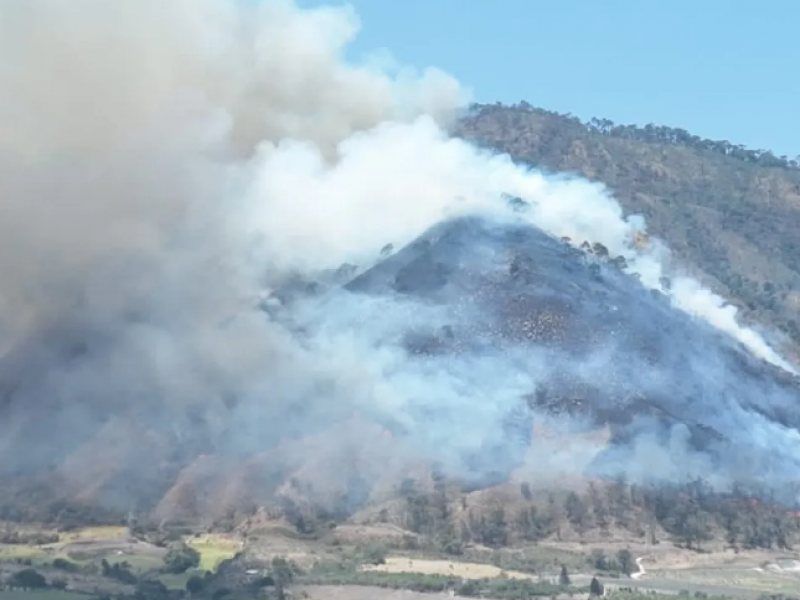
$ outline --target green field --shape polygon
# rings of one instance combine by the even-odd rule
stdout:
[[[33,558],[48,556],[48,554],[42,546],[38,546],[18,544],[0,544],[0,560],[11,560],[19,558],[26,558],[35,559]]]
[[[708,593],[722,593],[745,597],[757,597],[762,594],[798,594],[800,590],[800,578],[795,574],[782,574],[766,572],[758,572],[751,568],[721,568],[699,568],[668,572],[653,572],[641,581],[642,585],[652,584],[665,589],[697,591]]]
[[[232,558],[239,549],[240,543],[232,539],[215,535],[207,535],[200,537],[186,539],[186,543],[200,553],[201,557],[199,569],[202,570],[214,571],[221,561]]]

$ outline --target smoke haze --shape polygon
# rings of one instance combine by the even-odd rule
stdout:
[[[475,468],[464,457],[491,441],[518,399],[536,390],[554,357],[534,346],[423,360],[409,358],[402,341],[406,332],[448,320],[446,307],[383,295],[355,297],[347,293],[283,303],[275,294],[295,280],[319,280],[348,263],[362,272],[375,264],[388,243],[401,249],[440,222],[471,215],[497,223],[525,222],[559,238],[603,243],[613,256],[623,256],[647,288],[660,289],[668,251],[655,240],[645,249],[636,248],[635,237],[646,230],[642,218],[626,216],[602,186],[581,180],[547,176],[448,136],[447,129],[466,107],[470,94],[441,70],[386,70],[345,61],[344,49],[360,28],[350,8],[299,9],[289,0],[140,0],[118,4],[101,0],[7,0],[0,5],[0,235],[0,345],[6,414],[0,448],[9,472],[49,463],[57,453],[72,457],[71,474],[92,462],[79,448],[122,413],[169,432],[189,460],[198,452],[254,456],[277,441],[318,433],[355,412],[389,421],[412,434],[407,444],[384,451],[360,426],[327,438],[324,448],[373,455],[372,466],[390,458],[401,469],[414,460],[438,460],[458,475]],[[734,308],[692,280],[675,278],[669,295],[674,305],[734,337],[755,355],[788,371],[792,368],[754,331],[738,324]],[[714,465],[697,454],[691,463],[678,458],[688,448],[677,432],[665,443],[649,433],[638,438],[635,449],[668,480],[682,474],[676,465],[696,465],[691,474],[709,475]],[[26,414],[48,415],[58,427],[47,448],[11,457],[30,435]],[[600,347],[592,357],[561,359],[569,374],[602,372],[610,349]],[[286,462],[294,467],[321,448],[286,450]],[[636,376],[652,387],[671,375],[644,369]],[[717,376],[735,388],[737,375],[719,362]],[[529,211],[518,214],[508,207],[508,196],[530,203]],[[745,442],[763,451],[769,440],[753,437]],[[734,409],[714,423],[732,428]],[[794,448],[796,431],[782,428],[783,438]],[[715,368],[713,357],[695,369]],[[568,467],[555,460],[550,471]],[[645,471],[634,463],[633,476]]]

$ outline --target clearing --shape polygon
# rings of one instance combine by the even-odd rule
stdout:
[[[204,534],[200,536],[186,538],[185,543],[199,552],[201,556],[199,569],[203,570],[214,571],[222,561],[233,558],[235,554],[244,548],[243,542],[232,537],[218,534]]]
[[[40,545],[30,544],[0,544],[0,560],[8,561],[18,559],[30,560],[33,565],[47,565],[57,558],[63,558],[78,563],[98,563],[104,559],[112,563],[127,562],[134,572],[142,573],[158,569],[162,564],[167,549],[132,537],[131,538],[126,527],[89,527],[73,531],[60,533],[58,542]],[[213,571],[222,561],[233,557],[242,548],[242,542],[225,535],[208,534],[199,536],[187,537],[183,540],[199,552],[201,557],[199,569]],[[4,596],[0,600],[7,600]]]

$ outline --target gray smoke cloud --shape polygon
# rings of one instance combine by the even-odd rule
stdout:
[[[6,416],[0,450],[13,470],[25,467],[48,449],[22,455],[29,413],[54,416],[60,432],[50,435],[50,455],[65,451],[71,457],[63,471],[79,485],[88,464],[98,459],[91,440],[137,439],[141,431],[122,431],[131,420],[142,419],[144,431],[165,430],[189,458],[199,453],[253,456],[280,442],[289,470],[324,452],[342,464],[354,453],[375,472],[394,464],[400,471],[417,460],[438,460],[457,474],[469,469],[464,458],[487,442],[519,398],[535,390],[553,358],[535,347],[424,360],[410,359],[402,343],[406,332],[444,319],[435,307],[408,300],[335,295],[265,312],[257,310],[295,278],[315,279],[344,265],[372,266],[388,242],[399,249],[441,221],[470,214],[500,221],[512,218],[502,198],[512,194],[532,206],[520,219],[555,236],[603,243],[652,289],[659,289],[668,250],[655,242],[643,251],[633,242],[646,228],[641,218],[627,217],[603,187],[580,180],[546,176],[448,136],[447,128],[466,106],[470,94],[441,70],[391,70],[345,61],[343,50],[359,29],[358,17],[348,8],[299,9],[289,0],[140,0],[118,4],[100,0],[9,0],[0,5],[0,219],[0,331]],[[670,294],[673,304],[733,336],[758,356],[789,371],[791,367],[754,331],[737,323],[734,309],[690,279],[675,279]],[[298,443],[355,414],[388,420],[417,435],[384,450],[362,427],[344,428],[326,442]],[[644,457],[659,453],[666,478],[677,477],[675,447],[644,438],[638,443]],[[562,361],[569,373],[603,368],[603,360],[577,362],[574,357]],[[130,448],[120,443],[114,462],[135,469]],[[135,450],[161,457],[158,443],[144,449]],[[658,378],[643,367],[637,377]],[[698,458],[698,473],[712,469]],[[551,473],[567,467],[554,460]],[[331,473],[325,462],[316,473]]]

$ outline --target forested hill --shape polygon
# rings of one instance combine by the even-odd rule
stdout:
[[[643,126],[617,125],[605,119],[592,119],[586,124],[572,116],[541,110],[523,102],[518,105],[476,105],[458,127],[458,134],[484,145],[510,154],[513,159],[549,170],[573,172],[607,185],[627,212],[645,216],[651,233],[667,242],[681,266],[698,270],[692,273],[739,306],[745,319],[765,324],[790,336],[795,346],[800,345],[800,164],[798,160],[775,156],[768,151],[750,150],[726,141],[705,140],[680,129],[651,125]]]

